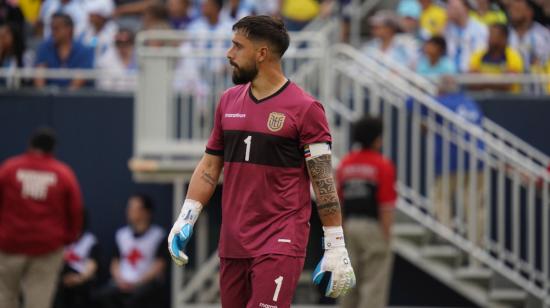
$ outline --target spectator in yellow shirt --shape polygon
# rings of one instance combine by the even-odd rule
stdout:
[[[520,54],[508,45],[509,28],[504,24],[493,24],[489,30],[489,35],[488,48],[477,52],[472,55],[470,61],[470,73],[492,74],[523,73],[523,62]],[[470,87],[471,89],[478,90],[493,90],[519,92],[520,86],[516,84],[477,84]]]
[[[445,9],[435,4],[434,4],[432,0],[418,0],[422,8],[422,12],[420,18],[420,25],[422,38],[426,40],[433,36],[438,35],[442,35],[445,29],[446,24],[447,20],[447,14]]]
[[[286,26],[289,31],[300,31],[304,27],[319,14],[320,8],[320,3],[316,0],[278,0],[281,1],[281,14]]]
[[[490,0],[475,0],[475,10],[470,11],[470,16],[475,19],[487,25],[487,26],[498,23],[505,24],[507,23],[507,18],[504,12],[498,6],[494,1]]]

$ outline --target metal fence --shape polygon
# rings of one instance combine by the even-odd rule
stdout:
[[[400,209],[434,231],[440,236],[468,253],[471,264],[484,263],[535,296],[548,302],[550,260],[548,222],[550,215],[549,191],[550,179],[546,170],[548,159],[545,155],[533,149],[514,136],[497,126],[470,123],[440,104],[422,88],[405,79],[396,71],[382,65],[346,45],[332,47],[330,75],[332,88],[328,103],[331,108],[339,111],[336,120],[335,139],[341,141],[342,151],[349,146],[349,122],[365,111],[379,115],[384,119],[385,127],[383,152],[396,163],[398,178],[399,193],[401,198]]]

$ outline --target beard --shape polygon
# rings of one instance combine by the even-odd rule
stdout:
[[[232,80],[234,84],[238,85],[247,83],[253,81],[256,77],[258,73],[258,69],[256,65],[255,64],[253,65],[249,68],[242,68],[238,66],[233,62],[230,64],[234,66],[232,76]]]

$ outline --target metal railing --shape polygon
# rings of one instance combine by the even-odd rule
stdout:
[[[225,53],[230,45],[231,34],[214,37],[199,37],[185,32],[165,31],[150,31],[140,33],[137,38],[137,50],[140,61],[140,72],[136,94],[136,116],[134,157],[155,157],[164,159],[179,158],[188,155],[193,156],[203,151],[205,142],[211,131],[216,104],[224,90],[232,86],[230,68],[225,57]],[[327,50],[326,35],[331,28],[313,33],[301,32],[292,34],[292,43],[285,55],[283,66],[285,73],[293,81],[309,89],[317,95],[321,92],[319,79],[323,76],[321,63]],[[161,47],[151,47],[147,44],[152,40],[164,42]]]
[[[538,298],[549,303],[549,245],[548,221],[550,214],[549,192],[550,179],[544,165],[548,160],[541,152],[520,149],[527,144],[492,123],[487,130],[484,125],[468,122],[440,104],[430,95],[403,77],[399,72],[383,66],[346,45],[332,47],[330,72],[332,88],[328,105],[342,118],[334,131],[343,151],[349,147],[349,121],[366,111],[379,115],[384,119],[385,127],[383,152],[396,163],[400,198],[407,201],[399,204],[400,209],[467,253],[470,258],[470,264],[483,263]]]

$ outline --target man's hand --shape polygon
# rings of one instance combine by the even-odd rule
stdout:
[[[186,199],[182,207],[181,211],[168,236],[168,247],[171,257],[179,267],[188,263],[188,257],[185,253],[184,250],[190,239],[193,232],[193,227],[202,209],[201,203],[190,199]]]
[[[326,275],[330,275],[325,293],[325,296],[335,298],[347,294],[351,288],[355,286],[356,281],[355,276],[345,245],[343,231],[342,227],[323,227],[325,236],[323,241],[325,252],[323,257],[317,266],[313,274],[313,283],[319,285]]]

